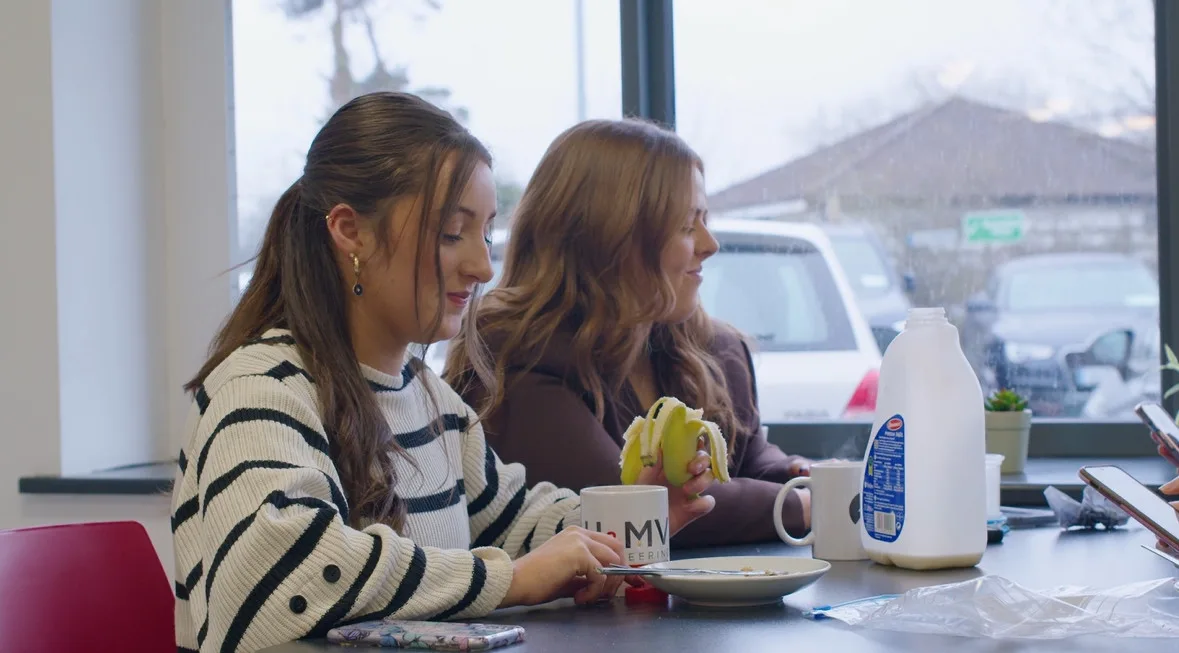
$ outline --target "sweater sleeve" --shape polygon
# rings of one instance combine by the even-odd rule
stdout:
[[[343,622],[390,617],[405,619],[439,619],[482,615],[497,607],[510,586],[513,565],[507,555],[497,549],[445,550],[418,546],[382,523],[355,530],[347,525],[347,505],[329,454],[324,428],[313,405],[284,382],[263,375],[230,380],[210,398],[199,420],[173,521],[178,559],[197,560],[186,607],[193,624],[201,624],[196,639],[200,651],[252,650],[308,636],[323,636],[330,628]]]
[[[620,483],[620,446],[613,440],[579,396],[557,379],[547,375],[531,373],[522,377],[509,388],[506,400],[492,417],[496,425],[493,441],[509,460],[522,463],[535,482],[547,482],[579,490],[592,485],[612,485]],[[714,510],[690,524],[672,538],[673,546],[688,547],[766,541],[777,538],[772,519],[773,504],[782,483],[734,475],[729,483],[715,484],[704,493],[717,499]],[[802,535],[802,509],[797,494],[792,492],[783,505],[784,526],[795,535]]]
[[[580,501],[576,492],[542,481],[529,488],[526,483],[526,467],[518,463],[505,464],[486,441],[482,427],[473,411],[468,408],[472,426],[464,435],[463,456],[464,483],[469,496],[468,511],[471,521],[472,546],[478,548],[490,546],[500,547],[513,558],[526,554],[569,525],[580,525]]]

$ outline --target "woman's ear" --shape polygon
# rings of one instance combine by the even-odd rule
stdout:
[[[375,239],[368,221],[363,219],[353,208],[346,204],[337,204],[328,214],[325,219],[329,233],[336,249],[346,256],[353,254],[357,255],[362,261],[367,260],[372,254],[375,248]]]

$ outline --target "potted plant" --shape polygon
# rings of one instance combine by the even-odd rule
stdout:
[[[1001,473],[1018,473],[1023,471],[1027,458],[1032,412],[1027,406],[1027,400],[1014,391],[1007,389],[1001,389],[985,400],[985,428],[986,449],[988,453],[1002,454],[1004,457],[1001,468]]]

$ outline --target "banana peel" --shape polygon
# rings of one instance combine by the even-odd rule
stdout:
[[[709,447],[712,471],[717,482],[724,483],[729,481],[727,445],[717,424],[703,419],[703,410],[692,409],[674,397],[662,397],[652,405],[646,416],[636,416],[624,434],[624,444],[620,459],[622,484],[635,484],[643,468],[656,465],[662,451],[663,469],[669,483],[679,488],[690,480],[691,476],[687,469],[688,463],[697,455],[699,438],[706,437]]]

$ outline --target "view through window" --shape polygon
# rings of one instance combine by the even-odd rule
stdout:
[[[676,128],[704,158],[710,210],[723,250],[707,264],[702,299],[709,312],[738,326],[754,340],[762,418],[766,423],[864,419],[873,408],[880,358],[912,306],[945,306],[985,392],[1007,386],[1026,394],[1037,417],[1124,421],[1138,401],[1160,397],[1158,319],[1153,13],[1151,0],[961,0],[782,2],[775,0],[677,0],[674,4]],[[380,88],[413,91],[455,112],[492,149],[505,217],[551,138],[579,119],[621,115],[619,7],[614,0],[233,0],[239,260],[251,258],[275,198],[298,176],[309,141],[330,112],[358,93]],[[445,347],[433,347],[429,363],[440,366]]]
[[[375,90],[411,91],[453,112],[492,150],[498,184],[501,224],[506,223],[522,189],[543,152],[560,131],[584,118],[615,118],[621,115],[619,3],[591,0],[234,0],[232,5],[239,262],[253,258],[275,200],[300,174],[311,139],[333,111],[352,97]],[[250,265],[245,264],[236,278],[238,292],[249,277]]]
[[[723,250],[707,269],[703,303],[714,315],[733,323],[759,342],[756,364],[764,422],[860,418],[873,394],[880,357],[912,306],[945,306],[985,391],[1007,386],[1026,394],[1037,417],[1130,420],[1135,402],[1159,397],[1153,10],[1151,0],[961,0],[832,0],[820,2],[677,0],[674,5],[677,128],[705,159],[710,208]]]

